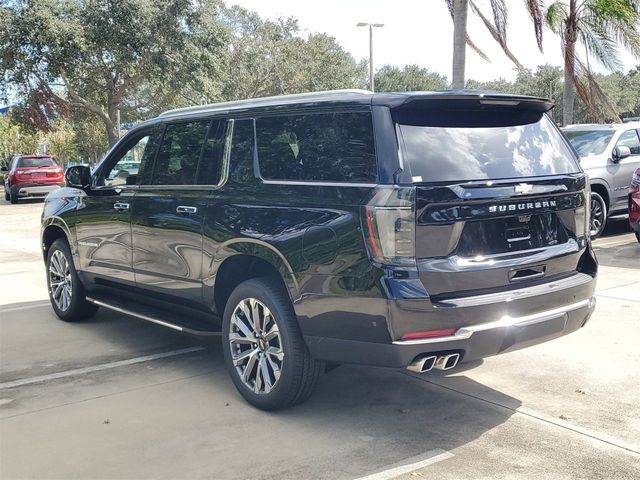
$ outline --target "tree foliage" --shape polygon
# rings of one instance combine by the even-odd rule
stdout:
[[[611,71],[617,71],[621,66],[619,54],[621,46],[640,59],[640,0],[556,0],[546,8],[546,22],[553,32],[560,36],[564,59],[563,124],[573,123],[574,98],[576,92],[594,120],[601,116],[601,111],[605,110],[607,115],[616,117],[616,109],[598,83],[590,68],[589,59],[593,58]],[[581,58],[576,49],[577,45],[584,47],[584,56]]]
[[[229,55],[226,63],[225,82],[223,89],[223,99],[236,99],[324,90],[349,87],[354,83],[359,71],[355,61],[333,38],[325,34],[312,34],[305,38],[301,34],[297,20],[291,18],[274,21],[263,19],[256,14],[238,6],[234,6],[224,10],[223,20],[229,31]]]
[[[11,115],[6,116],[0,116],[0,165],[7,165],[11,158],[16,154],[20,153],[29,154],[36,154],[39,141],[39,135],[24,129],[18,121]]]
[[[42,131],[50,130],[55,119],[84,117],[94,126],[99,121],[110,146],[118,139],[118,119],[127,124],[152,116],[167,109],[214,101],[350,87],[362,77],[362,67],[331,37],[325,34],[303,35],[295,19],[265,20],[241,7],[227,7],[219,0],[20,0],[0,6],[0,70],[4,71],[5,98],[9,84],[21,99],[21,118],[25,124]],[[101,143],[92,135],[94,147]]]
[[[407,65],[401,69],[395,66],[385,65],[376,72],[375,77],[375,83],[377,91],[387,92],[398,91],[427,91],[444,89],[448,87],[448,80],[445,76],[421,67],[417,65]]]
[[[5,72],[5,81],[10,82],[27,101],[26,105],[41,128],[58,116],[55,111],[71,108],[88,112],[100,119],[104,126],[110,145],[116,141],[118,110],[125,119],[137,119],[156,98],[174,97],[191,90],[197,90],[207,94],[219,90],[209,79],[219,77],[220,57],[226,43],[221,23],[211,22],[221,5],[215,0],[33,0],[12,2],[0,10],[0,70]],[[134,100],[141,90],[145,90],[145,103],[139,104]],[[42,105],[52,106],[43,112]]]

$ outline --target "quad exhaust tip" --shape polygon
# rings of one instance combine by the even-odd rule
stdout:
[[[426,356],[417,357],[407,368],[409,370],[418,373],[424,373],[430,371],[434,366],[438,358],[434,355],[428,355]]]
[[[459,360],[460,356],[457,352],[456,353],[450,354],[438,357],[433,367],[440,370],[449,370],[455,367]]]
[[[418,373],[425,373],[433,369],[444,370],[449,370],[455,367],[460,359],[460,355],[457,352],[452,354],[442,355],[438,356],[434,355],[429,355],[419,356],[406,368],[411,371]]]

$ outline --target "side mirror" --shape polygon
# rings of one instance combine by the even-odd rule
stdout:
[[[1,166],[0,169],[1,172],[5,172],[5,173],[9,171],[9,168],[6,166]]]
[[[629,147],[628,146],[620,145],[621,146],[616,146],[613,151],[612,160],[616,163],[621,160],[631,155],[631,151]]]
[[[76,165],[68,168],[65,173],[65,182],[67,186],[84,190],[90,187],[91,183],[91,173],[89,167],[80,165]]]

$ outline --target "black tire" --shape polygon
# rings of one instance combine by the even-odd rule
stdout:
[[[275,410],[289,407],[307,400],[313,392],[324,369],[324,364],[312,358],[302,337],[291,302],[279,279],[274,277],[261,277],[246,281],[237,286],[228,299],[223,316],[222,337],[225,363],[233,382],[240,393],[251,405],[263,410]],[[247,302],[252,299],[269,310],[271,321],[277,325],[278,333],[277,343],[283,354],[279,368],[280,374],[269,391],[255,392],[263,354],[265,365],[274,357],[267,358],[268,344],[263,348],[259,343],[243,345],[235,344],[233,353],[230,338],[232,332],[236,337],[240,335],[242,339],[250,338],[237,330],[237,321],[232,325],[231,317],[242,302]],[[247,354],[251,351],[258,353],[250,371],[255,371],[256,376],[253,387],[242,379],[240,370],[248,368],[253,354],[246,356],[248,363],[235,367],[233,355]],[[268,374],[275,378],[274,369],[265,366]],[[244,326],[251,326],[250,320]],[[263,313],[265,308],[259,307]],[[265,385],[264,379],[260,384]],[[240,348],[247,350],[235,350]]]
[[[10,201],[10,192],[9,188],[5,186],[4,191],[4,193],[5,201]]]
[[[17,204],[19,200],[18,193],[15,189],[10,188],[9,193],[9,199],[11,204]]]
[[[640,232],[635,232],[635,235],[638,242],[640,243]]]
[[[73,322],[83,320],[91,317],[97,312],[98,308],[95,304],[90,303],[86,299],[84,287],[81,283],[74,266],[70,249],[66,239],[61,238],[54,241],[50,247],[47,255],[46,266],[47,286],[52,307],[58,317],[63,320],[69,322]],[[68,273],[65,278],[65,286],[68,285],[71,292],[69,301],[58,306],[59,301],[55,298],[61,298],[62,293],[56,295],[57,290],[56,286],[52,287],[53,279],[61,279],[61,277],[52,273],[52,270],[62,270],[58,266],[60,263],[60,255],[62,255],[67,263],[68,269]],[[52,261],[54,264],[52,268]]]
[[[590,228],[591,238],[594,239],[598,238],[602,233],[606,225],[607,217],[607,206],[605,201],[601,195],[596,192],[591,192],[591,211]]]

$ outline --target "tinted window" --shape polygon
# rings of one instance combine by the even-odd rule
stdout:
[[[640,155],[640,140],[636,131],[634,130],[628,130],[621,135],[616,145],[617,146],[625,146],[629,147],[632,155]]]
[[[253,120],[235,120],[232,125],[232,139],[230,151],[229,168],[229,177],[232,181],[245,183],[251,181],[255,178],[253,168],[254,135]]]
[[[580,157],[584,157],[590,155],[597,155],[603,153],[613,136],[614,131],[604,130],[565,130],[564,132],[572,145]]]
[[[206,139],[201,163],[198,172],[198,184],[213,185],[219,184],[221,179],[224,148],[224,133],[226,122],[215,120],[210,127]]]
[[[20,157],[17,162],[17,167],[45,167],[52,166],[56,165],[55,161],[50,157]]]
[[[153,170],[152,185],[195,185],[198,164],[209,124],[208,120],[184,123],[172,124],[167,125],[159,152]]]
[[[464,117],[460,124],[465,126],[425,126],[417,124],[415,116],[411,118],[412,124],[403,124],[400,116],[400,128],[404,144],[405,160],[409,163],[412,175],[418,182],[449,181],[512,178],[570,173],[575,173],[579,170],[572,153],[560,134],[546,115],[537,114],[531,123],[505,125],[503,119],[492,117],[493,126],[486,126],[482,121],[482,114],[475,117],[473,112],[464,112],[457,114]],[[478,126],[469,126],[478,121]]]
[[[142,133],[127,140],[128,146],[125,151],[114,157],[109,160],[109,167],[105,169],[99,184],[111,186],[120,185],[129,185],[140,184],[142,180],[148,180],[149,176],[149,171],[159,143],[161,132],[157,127],[145,133]]]
[[[261,118],[256,121],[256,128],[259,164],[261,176],[266,179],[314,181],[357,182],[373,182],[376,178],[376,165],[371,115],[367,113],[353,113],[302,114]]]

